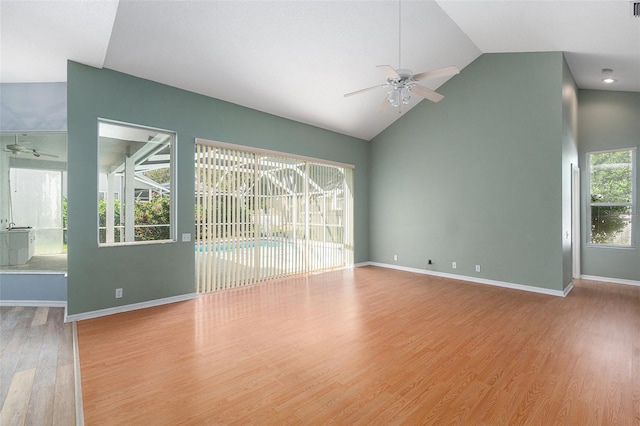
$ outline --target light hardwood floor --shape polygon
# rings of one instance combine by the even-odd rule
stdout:
[[[78,327],[85,421],[87,425],[269,424],[502,424],[640,425],[640,288],[579,280],[567,299],[372,267],[365,267],[283,280],[207,295],[195,300],[79,322]]]
[[[64,324],[64,308],[30,307],[0,307],[0,413],[0,425],[75,425],[75,417],[72,324]]]

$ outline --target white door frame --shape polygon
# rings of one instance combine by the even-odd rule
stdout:
[[[580,170],[578,166],[572,163],[571,195],[572,199],[572,258],[573,270],[572,275],[574,279],[580,278],[581,274],[581,247],[580,206]]]

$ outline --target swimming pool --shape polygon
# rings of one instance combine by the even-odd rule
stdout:
[[[195,252],[226,252],[241,249],[253,249],[256,247],[255,240],[246,240],[244,241],[240,241],[220,243],[215,243],[207,244],[199,243],[195,245]],[[279,247],[283,244],[277,241],[269,240],[259,240],[259,247],[266,247],[270,248],[275,247]]]

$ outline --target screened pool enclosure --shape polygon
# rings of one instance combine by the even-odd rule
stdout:
[[[353,169],[346,165],[321,163],[316,160],[290,157],[274,153],[241,151],[232,146],[198,140],[196,147],[196,268],[198,292],[206,292],[241,286],[272,278],[349,266],[353,263]]]

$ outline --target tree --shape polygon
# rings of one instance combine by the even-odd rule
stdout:
[[[170,213],[171,209],[170,198],[156,193],[154,193],[151,199],[148,201],[135,200],[134,206],[135,241],[162,240],[170,239]]]
[[[150,201],[135,200],[134,207],[135,241],[143,241],[164,240],[170,238],[170,215],[171,209],[170,198],[159,194],[154,194]],[[99,200],[99,209],[100,242],[106,242],[106,228],[106,200]],[[121,204],[119,200],[114,200],[114,241],[120,241],[121,229]]]

